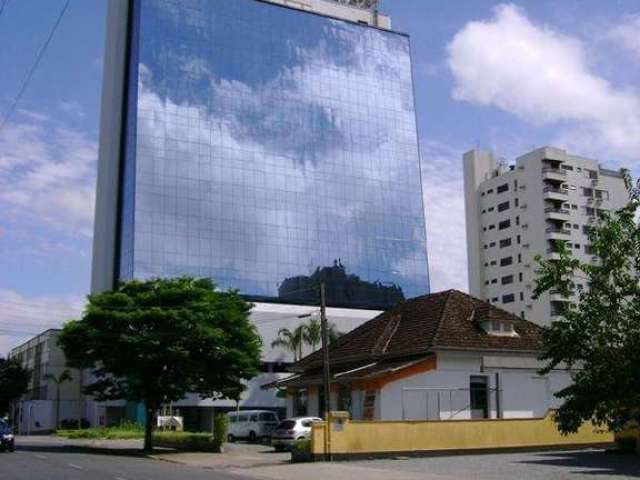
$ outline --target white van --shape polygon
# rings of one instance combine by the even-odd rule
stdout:
[[[271,431],[278,425],[279,421],[277,414],[271,411],[265,410],[245,410],[247,411],[231,412],[228,414],[229,420],[228,441],[232,442],[237,439],[244,438],[253,441],[270,437]]]

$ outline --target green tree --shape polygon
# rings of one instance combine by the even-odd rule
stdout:
[[[574,307],[567,301],[560,319],[544,330],[544,359],[548,362],[542,373],[547,373],[560,364],[576,368],[574,383],[555,395],[565,401],[557,412],[556,422],[563,433],[575,432],[584,421],[591,421],[618,431],[630,422],[640,422],[640,307],[640,232],[636,218],[639,203],[638,188],[634,189],[628,172],[622,171],[631,198],[624,208],[612,213],[601,213],[599,222],[590,229],[589,240],[593,254],[599,258],[595,263],[583,263],[572,257],[563,243],[558,244],[559,260],[538,260],[540,266],[535,293],[536,298],[544,292],[558,293],[567,299],[578,299]]]
[[[62,384],[72,380],[71,370],[65,368],[57,377],[53,374],[46,374],[43,378],[51,380],[56,384],[56,428],[59,429],[60,427],[60,389]]]
[[[12,403],[20,398],[27,391],[30,378],[30,372],[22,367],[20,363],[14,358],[5,359],[0,357],[0,418],[9,412]]]
[[[144,403],[146,414],[144,449],[152,450],[152,432],[154,416],[161,404],[180,400],[188,393],[197,393],[203,398],[229,398],[237,400],[244,388],[244,383],[259,373],[261,340],[249,318],[251,306],[234,291],[218,291],[211,280],[181,277],[173,279],[157,279],[122,283],[115,290],[89,296],[87,305],[81,319],[67,323],[59,336],[59,343],[67,358],[68,366],[76,368],[91,368],[97,381],[84,388],[86,394],[93,395],[99,400],[122,399]]]
[[[322,335],[321,323],[318,319],[312,318],[303,327],[303,337],[304,343],[309,345],[314,352],[317,348],[317,346],[321,343]]]
[[[271,342],[271,348],[281,348],[292,353],[295,361],[299,360],[302,356],[302,349],[304,341],[305,328],[304,325],[300,325],[292,330],[285,328],[279,329],[277,338]]]

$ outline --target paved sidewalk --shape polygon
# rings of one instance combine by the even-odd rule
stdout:
[[[278,465],[290,465],[290,452],[278,453],[274,451],[272,447],[258,444],[225,444],[223,448],[223,453],[219,454],[215,454],[203,452],[179,452],[153,453],[152,458],[160,460],[212,469],[242,469],[262,467]]]

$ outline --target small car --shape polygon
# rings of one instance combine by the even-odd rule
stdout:
[[[228,442],[232,442],[238,439],[245,438],[252,442],[261,439],[268,439],[273,429],[278,425],[279,421],[277,414],[271,411],[263,410],[245,410],[247,411],[231,412],[228,414],[229,420]]]
[[[13,452],[15,449],[14,436],[12,432],[11,428],[4,420],[0,419],[0,451],[6,451]]]
[[[292,417],[284,420],[278,424],[271,434],[271,444],[276,451],[283,451],[292,448],[295,442],[299,440],[309,439],[311,434],[312,423],[316,421],[323,421],[318,417]]]

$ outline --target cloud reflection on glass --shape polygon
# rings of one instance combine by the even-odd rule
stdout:
[[[361,290],[374,293],[381,285],[401,291],[405,298],[425,293],[429,290],[425,232],[408,37],[252,0],[136,0],[130,72],[130,89],[121,220],[120,275],[122,279],[186,274],[213,277],[223,288],[232,287],[253,298],[278,300],[279,288],[288,279],[312,276],[317,269],[336,265],[336,260],[357,281],[379,286]],[[342,306],[377,307],[389,306],[355,296],[328,302]]]

